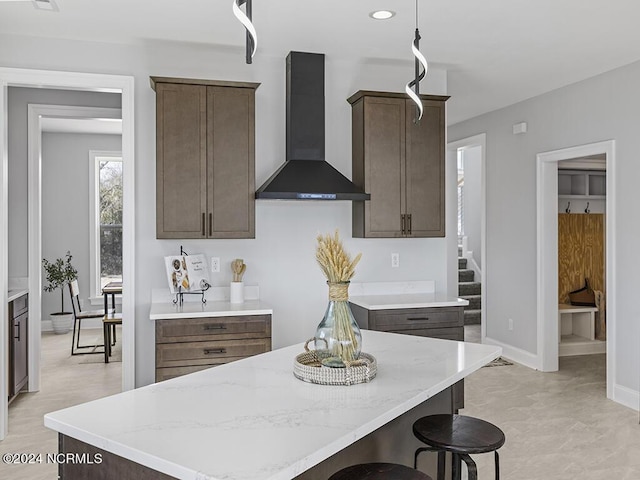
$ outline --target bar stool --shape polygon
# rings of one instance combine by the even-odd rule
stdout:
[[[505,442],[505,435],[498,427],[486,421],[474,417],[452,414],[442,414],[422,417],[413,424],[413,432],[417,439],[430,446],[418,448],[415,453],[414,460],[414,468],[416,468],[418,456],[422,451],[438,451],[438,463],[437,480],[444,480],[445,468],[445,452],[452,452],[452,478],[456,480],[460,479],[461,472],[460,465],[461,460],[465,462],[468,468],[469,480],[477,480],[477,467],[470,454],[494,452],[495,458],[495,479],[499,480],[499,459],[498,450]]]
[[[333,474],[328,480],[432,480],[432,478],[424,473],[403,465],[388,463],[367,463],[363,464],[359,464],[347,467]]]

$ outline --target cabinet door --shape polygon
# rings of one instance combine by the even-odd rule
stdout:
[[[403,190],[405,147],[405,100],[396,98],[364,97],[364,165],[365,191],[371,194],[371,200],[364,202],[364,237],[402,237],[401,216],[405,209]]]
[[[207,87],[208,197],[207,235],[211,238],[255,238],[254,218],[255,198],[255,183],[254,108],[255,90],[247,88],[215,87]]]
[[[12,339],[13,345],[13,392],[18,393],[26,384],[28,380],[28,314],[26,312],[11,320],[13,325]]]
[[[413,237],[445,237],[445,179],[444,162],[445,158],[444,145],[445,117],[444,102],[428,100],[423,100],[424,110],[423,116],[419,123],[414,123],[415,111],[411,102],[407,99],[406,118],[406,174],[405,178],[406,192],[406,212],[409,216],[407,223],[407,235]]]
[[[203,238],[206,234],[205,230],[207,189],[206,178],[206,86],[159,83],[156,86],[156,139],[157,144],[156,191],[157,197],[156,224],[157,238]]]

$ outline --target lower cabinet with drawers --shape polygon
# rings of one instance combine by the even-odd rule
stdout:
[[[271,350],[271,315],[247,315],[243,316],[227,316],[156,320],[156,382],[165,380],[269,351]]]
[[[10,403],[28,384],[28,322],[29,318],[28,311],[28,294],[24,294],[9,302],[8,335],[8,365],[7,374],[8,399]]]
[[[464,341],[464,310],[463,306],[446,307],[370,310],[351,303],[351,309],[360,328],[372,330],[452,340]],[[464,407],[464,381],[462,380],[453,385],[453,406],[454,412]]]

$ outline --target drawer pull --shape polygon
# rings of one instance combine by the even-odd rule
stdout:
[[[429,317],[409,317],[408,320],[411,321],[428,321],[429,319]]]
[[[206,324],[208,325],[204,325],[203,329],[206,331],[215,330],[224,330],[227,328],[226,325],[222,324]]]
[[[215,354],[222,354],[226,353],[226,349],[224,348],[219,348],[217,349],[204,349],[203,351],[204,355]]]
[[[14,324],[14,328],[17,328],[17,335],[16,337],[14,333],[14,339],[20,341],[20,332],[21,330],[20,325],[20,321],[18,321],[17,324]]]

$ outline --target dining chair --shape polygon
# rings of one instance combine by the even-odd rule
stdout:
[[[104,309],[85,311],[82,310],[79,296],[80,293],[78,280],[74,280],[69,283],[69,289],[70,293],[74,319],[71,355],[96,354],[103,354],[104,350],[95,350],[100,347],[104,347],[104,343],[98,344],[91,344],[81,345],[80,341],[82,320],[94,318],[104,318],[105,314]],[[109,309],[107,313],[113,313],[113,309]]]

